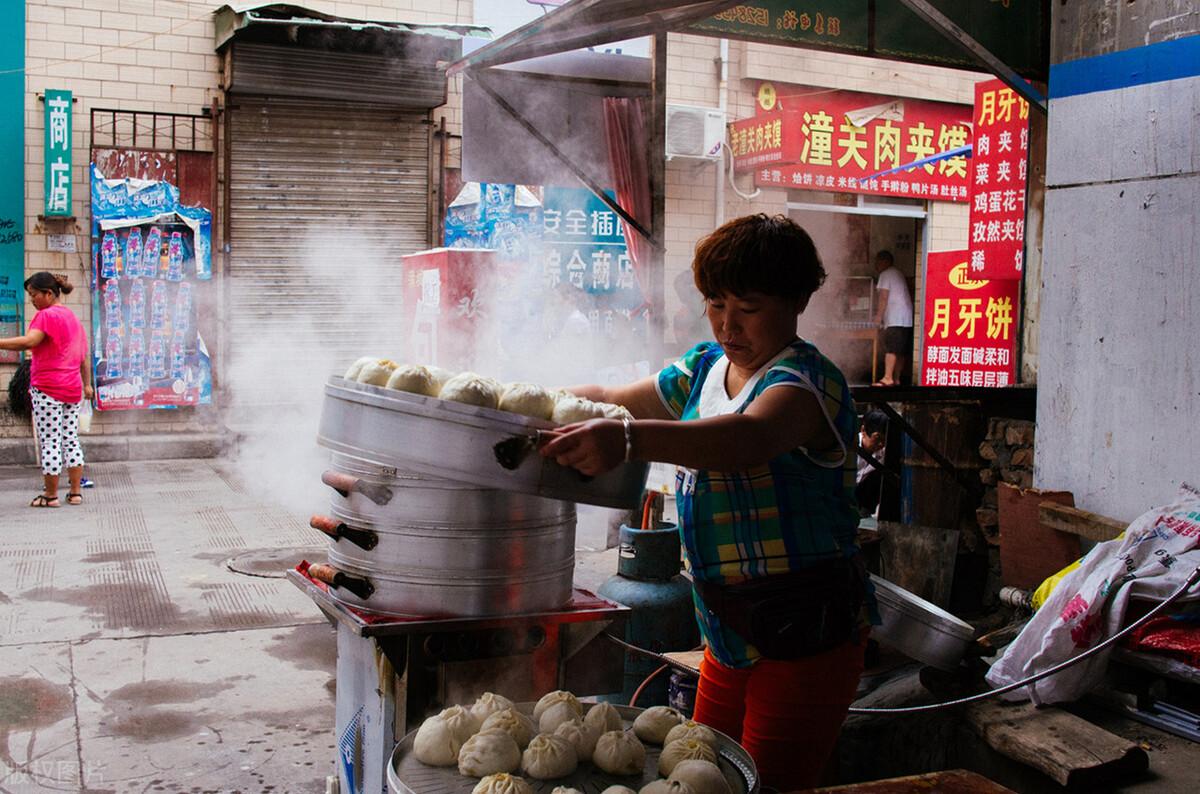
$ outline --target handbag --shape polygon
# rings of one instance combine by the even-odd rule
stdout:
[[[855,637],[865,596],[865,566],[858,555],[852,558],[835,560],[799,571],[756,578],[732,585],[723,585],[696,580],[694,584],[704,606],[725,625],[755,647],[764,659],[791,660],[829,651]]]

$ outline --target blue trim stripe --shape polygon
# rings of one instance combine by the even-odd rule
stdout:
[[[1067,62],[1051,66],[1049,90],[1051,98],[1060,98],[1096,92],[1125,88],[1176,79],[1200,76],[1200,35],[1192,35],[1184,38]]]

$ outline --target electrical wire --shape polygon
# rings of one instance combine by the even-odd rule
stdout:
[[[744,193],[739,190],[734,181],[733,155],[732,151],[727,142],[721,141],[722,152],[729,152],[729,162],[727,170],[727,174],[730,187],[736,195],[745,200],[752,200],[760,195],[761,189],[756,187],[753,193],[749,194]]]
[[[631,707],[636,707],[636,703],[641,694],[653,679],[669,668],[669,664],[663,664],[648,676],[643,681],[634,692],[628,704]]]
[[[1024,687],[1055,674],[1089,658],[1114,644],[1162,612],[1165,608],[1178,599],[1200,579],[1200,567],[1199,565],[1179,588],[1144,616],[1096,646],[1072,658],[1039,673],[1005,686],[975,695],[941,703],[918,706],[893,708],[850,708],[848,714],[904,714],[924,712],[953,707],[994,697]]]

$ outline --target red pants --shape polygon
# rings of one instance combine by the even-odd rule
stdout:
[[[694,719],[738,740],[754,759],[763,785],[785,792],[816,786],[830,757],[848,709],[853,701],[862,671],[866,639],[847,643],[826,653],[789,661],[761,659],[749,668],[733,669],[720,664],[706,648],[697,692]]]

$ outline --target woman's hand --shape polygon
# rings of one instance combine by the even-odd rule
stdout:
[[[92,385],[85,383],[83,387],[83,392],[84,398],[90,401],[94,398],[94,389]]]
[[[610,419],[593,419],[585,422],[567,425],[554,431],[543,431],[543,437],[551,439],[540,447],[539,452],[544,457],[552,458],[561,465],[574,468],[584,474],[593,476],[605,473],[625,461],[625,443],[624,426],[621,421]]]

